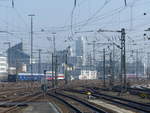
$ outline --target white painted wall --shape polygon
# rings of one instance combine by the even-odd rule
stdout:
[[[85,70],[81,70],[81,74],[79,75],[79,79],[82,80],[90,80],[97,79],[97,71]]]

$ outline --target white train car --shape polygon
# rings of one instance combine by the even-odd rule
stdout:
[[[55,74],[54,72],[54,77],[52,77],[52,71],[47,71],[46,74],[46,79],[48,80],[52,80],[52,78],[55,79]],[[63,73],[58,73],[57,75],[57,79],[60,80],[66,79],[65,78]]]

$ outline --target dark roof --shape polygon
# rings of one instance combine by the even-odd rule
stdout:
[[[17,50],[23,51],[23,43],[21,43],[23,42],[19,43],[14,46],[10,48],[12,51],[12,49]],[[10,49],[8,49],[8,50],[9,50]]]
[[[26,59],[26,57],[30,58],[30,56],[23,51],[23,43],[21,43],[23,42],[19,43],[7,50],[9,53],[15,53],[13,54],[24,56]]]

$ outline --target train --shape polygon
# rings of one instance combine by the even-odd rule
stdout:
[[[51,71],[47,71],[46,74],[46,79],[49,80],[55,79],[55,77],[56,76],[52,77],[52,72]],[[65,77],[63,73],[58,73],[57,76],[58,81],[59,80],[63,80]],[[53,74],[55,75],[55,73]]]
[[[46,80],[50,80],[55,79],[55,75],[54,77],[52,77],[52,73],[46,73],[45,75],[43,74],[33,73],[31,76],[31,73],[19,73],[16,75],[10,75],[8,76],[8,80],[9,82],[22,81],[41,81],[42,78],[46,77]],[[63,80],[65,78],[63,73],[58,73],[57,76],[58,81],[59,80]]]

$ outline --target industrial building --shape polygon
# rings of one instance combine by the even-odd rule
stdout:
[[[26,71],[24,67],[30,64],[30,56],[26,53],[24,52],[23,47],[23,43],[21,43],[23,42],[19,43],[15,45],[12,47],[11,47],[7,50],[8,54],[8,63],[9,67],[15,67],[16,68],[16,72],[19,72]]]

